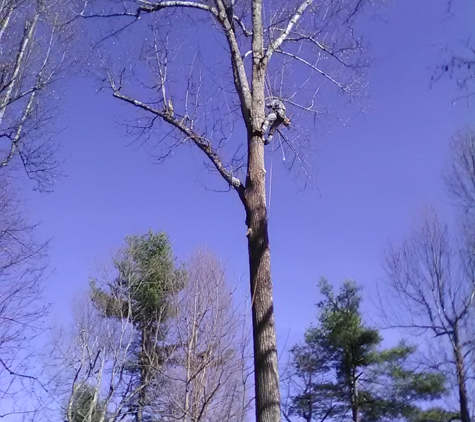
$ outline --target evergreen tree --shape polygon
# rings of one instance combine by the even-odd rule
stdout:
[[[323,278],[319,284],[324,299],[317,305],[320,309],[317,326],[309,328],[305,335],[305,344],[292,348],[292,361],[294,384],[299,386],[290,397],[290,404],[285,412],[288,420],[293,416],[299,416],[307,421],[340,420],[350,420],[354,422],[367,421],[371,422],[401,420],[414,422],[433,421],[447,421],[457,415],[435,408],[423,409],[420,405],[441,397],[444,392],[444,378],[440,373],[420,372],[410,366],[409,359],[416,350],[402,343],[396,347],[381,351],[379,349],[382,339],[378,331],[365,325],[360,312],[361,298],[357,285],[352,281],[346,281],[336,296],[332,286]]]
[[[95,281],[91,281],[91,295],[96,307],[102,311],[105,316],[130,320],[137,331],[137,344],[134,356],[131,355],[130,372],[136,375],[136,388],[138,392],[136,399],[130,406],[131,412],[135,414],[135,421],[140,422],[151,419],[146,415],[145,409],[150,400],[148,393],[158,368],[162,366],[168,354],[167,348],[158,343],[165,338],[166,322],[174,313],[171,297],[183,288],[185,277],[183,269],[176,268],[169,239],[165,233],[154,233],[150,230],[147,234],[140,236],[126,236],[126,246],[113,262],[118,274],[116,278],[104,287],[98,287]]]

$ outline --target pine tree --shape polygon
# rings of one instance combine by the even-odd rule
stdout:
[[[422,404],[441,397],[444,392],[444,377],[438,373],[418,371],[411,366],[409,361],[416,349],[403,343],[394,348],[379,351],[382,339],[378,331],[365,325],[360,312],[361,298],[358,286],[352,281],[345,281],[338,294],[334,294],[332,286],[323,278],[319,283],[324,299],[317,305],[320,309],[317,326],[307,329],[304,344],[292,348],[293,384],[299,386],[290,397],[290,404],[285,412],[288,420],[293,416],[299,416],[307,421],[340,420],[350,420],[354,422],[367,421],[371,422],[397,420],[416,422],[429,421],[448,421],[456,415],[437,408],[421,408]]]
[[[159,345],[160,340],[164,339],[167,320],[173,315],[175,310],[172,305],[171,296],[177,293],[184,285],[185,275],[183,270],[175,266],[172,250],[168,236],[164,233],[154,233],[150,230],[147,234],[140,236],[127,236],[126,241],[126,246],[114,263],[118,275],[113,281],[103,288],[97,286],[95,281],[91,281],[91,295],[96,307],[102,311],[106,317],[128,319],[137,330],[137,344],[134,356],[131,356],[130,371],[137,376],[136,385],[138,392],[135,402],[131,404],[131,412],[135,414],[135,422],[141,422],[147,419],[144,413],[149,401],[148,394],[158,368],[162,366],[168,354],[167,348]]]

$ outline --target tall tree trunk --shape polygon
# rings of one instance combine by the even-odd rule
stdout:
[[[468,405],[468,401],[466,383],[466,377],[464,365],[464,358],[461,344],[460,339],[458,323],[454,324],[453,344],[458,386],[459,394],[460,414],[461,422],[471,422],[469,410]]]
[[[312,386],[313,382],[312,375],[310,375],[308,384],[310,387],[310,392],[311,390],[310,396],[308,402],[308,415],[303,415],[307,422],[311,422],[313,417],[313,408],[314,398]]]
[[[264,148],[262,136],[258,133],[252,135],[249,144],[249,162],[245,196],[245,201],[249,259],[253,328],[255,376],[256,418],[257,422],[277,422],[281,421],[280,408],[280,398],[277,353],[270,260],[270,250],[268,234],[267,215],[265,192]]]
[[[247,219],[248,223],[248,243],[253,326],[256,400],[256,421],[261,422],[280,422],[280,404],[279,381],[277,366],[277,355],[273,300],[272,286],[270,266],[270,251],[267,224],[267,214],[265,200],[265,194],[264,175],[260,175],[253,184],[253,188],[247,191],[248,205]],[[260,139],[254,142],[263,142]]]
[[[141,340],[141,348],[139,361],[140,379],[141,388],[138,393],[137,408],[135,415],[135,422],[142,422],[143,418],[143,409],[145,404],[146,398],[145,386],[147,381],[148,367],[148,363],[146,358],[147,354],[147,331],[145,327],[142,327]]]
[[[246,184],[243,201],[246,211],[246,217],[250,274],[250,279],[252,310],[255,380],[256,416],[256,422],[281,422],[279,381],[271,272],[270,249],[268,233],[265,180],[265,169],[263,135],[261,130],[265,117],[265,96],[264,83],[267,64],[264,54],[262,10],[262,0],[253,0],[252,5],[253,36],[252,43],[253,60],[252,71],[252,103],[248,128],[248,162]]]
[[[154,367],[154,363],[156,363],[155,355],[155,344],[148,327],[144,326],[141,329],[141,348],[139,361],[140,379],[140,384],[141,388],[138,393],[137,408],[135,415],[135,422],[142,422],[144,410],[147,405],[147,397],[148,387],[152,376],[152,372]]]
[[[359,397],[358,384],[358,380],[356,376],[355,371],[352,371],[351,388],[351,398],[352,418],[353,422],[359,422]]]

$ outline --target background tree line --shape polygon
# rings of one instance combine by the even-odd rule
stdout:
[[[89,293],[76,304],[74,325],[70,337],[70,345],[65,349],[63,344],[56,350],[57,364],[63,368],[61,397],[63,416],[67,421],[170,421],[174,420],[199,421],[244,420],[252,402],[249,393],[249,355],[246,323],[233,304],[233,294],[225,280],[223,266],[204,248],[196,253],[186,265],[176,267],[167,235],[150,232],[145,235],[128,237],[124,248],[113,261],[113,270],[109,278],[91,280]]]

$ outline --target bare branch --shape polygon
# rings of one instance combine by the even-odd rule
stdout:
[[[137,13],[139,16],[141,12],[151,13],[167,8],[172,8],[176,7],[181,8],[194,8],[206,11],[211,13],[216,17],[218,17],[218,12],[214,7],[201,3],[193,1],[179,0],[161,1],[158,3],[150,2],[142,0],[137,1],[141,6],[137,9]]]
[[[69,40],[69,30],[67,25],[62,25],[61,21],[66,18],[62,7],[53,6],[49,0],[45,2],[23,2],[21,7],[14,1],[5,2],[0,6],[2,14],[6,13],[5,19],[1,21],[0,38],[2,51],[11,51],[10,59],[0,64],[0,136],[11,141],[7,144],[0,146],[0,170],[16,163],[22,164],[28,177],[36,182],[39,189],[44,190],[53,182],[58,164],[54,158],[55,148],[51,146],[51,135],[48,131],[50,122],[53,118],[54,102],[48,102],[49,89],[55,82],[65,62],[66,54],[62,49]],[[2,35],[5,31],[9,31],[6,38]]]
[[[209,140],[198,134],[186,124],[186,119],[179,120],[175,117],[168,113],[154,108],[142,102],[122,94],[119,89],[113,86],[114,91],[113,96],[150,113],[155,114],[177,129],[185,136],[185,140],[189,139],[203,151],[210,160],[227,183],[232,186],[238,193],[241,198],[244,194],[245,188],[241,181],[237,178],[233,176],[232,172],[226,169],[217,153],[213,149]]]
[[[277,51],[277,53],[290,57],[302,63],[315,71],[321,75],[335,85],[344,92],[351,95],[352,93],[348,86],[338,81],[330,75],[319,68],[315,65],[312,64],[303,58],[295,54],[290,53],[285,51]]]
[[[40,385],[43,389],[44,391],[48,393],[48,391],[46,388],[37,377],[22,373],[19,373],[11,369],[9,365],[6,364],[4,360],[0,358],[0,363],[4,368],[11,376],[29,379],[34,381]]]
[[[290,19],[286,27],[278,38],[272,41],[268,48],[265,56],[267,61],[269,61],[275,51],[279,49],[281,45],[285,40],[288,36],[303,14],[308,7],[313,3],[313,0],[304,0],[297,9]]]
[[[1,380],[0,394],[6,407],[19,412],[30,410],[34,405],[30,402],[27,410],[21,407],[21,396],[27,394],[31,385],[32,390],[39,385],[46,391],[46,386],[40,381],[39,372],[33,367],[39,351],[32,349],[33,340],[45,331],[42,320],[48,312],[42,301],[43,283],[45,274],[47,243],[36,243],[35,238],[36,225],[28,223],[22,214],[22,203],[16,198],[11,181],[4,177],[0,177],[0,363],[4,369],[0,372]]]
[[[232,60],[231,59],[234,78],[234,84],[241,103],[241,111],[247,128],[250,129],[249,118],[252,100],[251,99],[251,93],[242,54],[241,54],[237,38],[231,21],[228,16],[226,7],[223,0],[216,0],[217,7],[219,12],[217,17],[223,28],[230,49]]]

